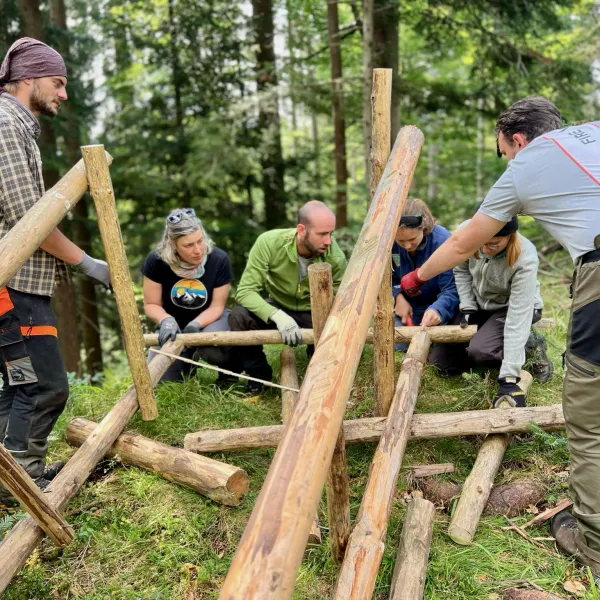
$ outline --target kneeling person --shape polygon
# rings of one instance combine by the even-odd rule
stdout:
[[[336,222],[334,213],[323,202],[311,201],[301,207],[298,214],[298,224],[296,228],[271,230],[260,235],[249,253],[248,262],[239,284],[236,296],[238,304],[232,311],[228,321],[232,331],[256,330],[277,328],[281,334],[283,342],[291,346],[302,343],[301,328],[312,328],[312,322],[308,276],[308,266],[314,262],[326,262],[332,265],[332,274],[334,291],[339,287],[346,265],[345,256],[332,237]],[[266,359],[262,346],[242,346],[240,350],[244,369],[249,376],[269,381],[272,377],[272,370]],[[263,386],[257,382],[248,381],[249,393],[259,393]],[[267,301],[261,296],[265,292],[270,297]]]
[[[178,333],[189,333],[229,331],[228,318],[230,311],[225,308],[233,275],[228,255],[222,250],[214,246],[192,208],[173,210],[167,218],[163,237],[157,248],[148,255],[142,267],[145,314],[159,326],[159,346],[174,339]],[[232,348],[220,346],[186,347],[180,356],[190,358],[195,355],[209,363],[230,370],[236,370],[235,353]],[[182,361],[175,361],[163,376],[160,381],[181,381],[185,375],[190,375],[196,367]],[[220,374],[218,382],[228,382],[228,378]]]

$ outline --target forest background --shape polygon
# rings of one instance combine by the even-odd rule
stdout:
[[[600,76],[594,77],[598,56],[598,3],[592,0],[363,0],[254,0],[242,3],[222,0],[2,0],[0,7],[0,54],[23,34],[46,41],[65,55],[69,70],[68,97],[56,119],[43,119],[41,143],[46,187],[50,188],[80,157],[80,144],[103,143],[114,158],[111,170],[125,244],[141,301],[139,265],[161,237],[166,212],[177,206],[194,206],[216,244],[228,252],[239,278],[253,240],[266,229],[293,225],[297,208],[308,199],[321,199],[337,211],[339,241],[349,256],[369,203],[367,184],[372,68],[393,69],[392,140],[401,124],[415,124],[425,132],[425,143],[411,193],[426,200],[441,223],[451,229],[470,214],[506,164],[495,156],[494,120],[501,110],[522,96],[542,94],[556,102],[567,124],[598,116]],[[60,285],[54,301],[67,369],[76,375],[97,378],[119,353],[121,341],[113,296],[84,278],[74,277],[70,284]],[[61,227],[94,256],[103,255],[92,202],[85,196]],[[533,235],[544,243],[543,233],[533,230]]]

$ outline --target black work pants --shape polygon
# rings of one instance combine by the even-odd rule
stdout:
[[[272,376],[272,370],[268,362],[262,345],[255,346],[240,346],[239,350],[243,365],[244,371],[250,376],[265,380],[271,380]],[[242,331],[255,330],[276,329],[276,324],[270,321],[266,323],[256,315],[240,305],[233,308],[229,317],[229,326],[232,331]],[[295,311],[284,308],[280,308],[286,313],[293,318],[301,328],[312,328],[312,316],[310,311]],[[311,355],[314,347],[310,345],[310,351],[307,347],[307,355]],[[274,308],[279,308],[279,307],[273,304]]]
[[[56,335],[56,320],[52,310],[50,297],[24,293],[6,287],[0,289],[0,370],[4,384],[0,393],[0,440],[19,464],[35,479],[43,474],[45,457],[47,452],[49,434],[63,410],[68,397],[68,382]]]

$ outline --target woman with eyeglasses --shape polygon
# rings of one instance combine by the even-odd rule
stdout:
[[[437,224],[425,202],[419,199],[407,199],[403,211],[392,249],[392,277],[395,314],[395,326],[412,325],[436,326],[449,323],[457,310],[459,300],[452,270],[446,271],[429,281],[421,289],[421,295],[414,297],[407,297],[401,290],[400,281],[403,276],[422,265],[441,244],[452,235],[449,231]],[[408,344],[396,344],[396,350],[405,351]],[[436,345],[434,346],[429,362],[435,362]]]
[[[216,247],[206,233],[200,220],[191,208],[174,210],[168,215],[162,239],[155,250],[148,255],[142,267],[144,303],[145,314],[158,325],[160,346],[175,338],[178,333],[229,331],[228,318],[230,310],[225,308],[233,276],[233,272],[227,253]],[[196,355],[201,359],[214,365],[238,372],[234,348],[215,346],[194,348],[186,347],[181,356],[189,358]],[[195,366],[176,360],[163,376],[160,381],[181,381],[185,375],[190,375]],[[230,383],[234,380],[220,375],[216,383]]]

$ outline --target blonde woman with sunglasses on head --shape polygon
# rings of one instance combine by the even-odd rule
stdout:
[[[230,284],[234,277],[228,255],[214,245],[192,208],[174,209],[167,217],[162,239],[155,250],[148,255],[142,267],[144,303],[145,314],[158,325],[160,347],[169,340],[174,340],[178,333],[229,331],[228,318],[230,311],[225,308],[230,288]],[[227,347],[186,347],[181,356],[189,358],[196,356],[214,365],[238,372],[234,349]],[[185,375],[190,375],[195,367],[181,361],[175,361],[160,381],[181,381]],[[217,383],[232,383],[236,381],[220,375]]]

